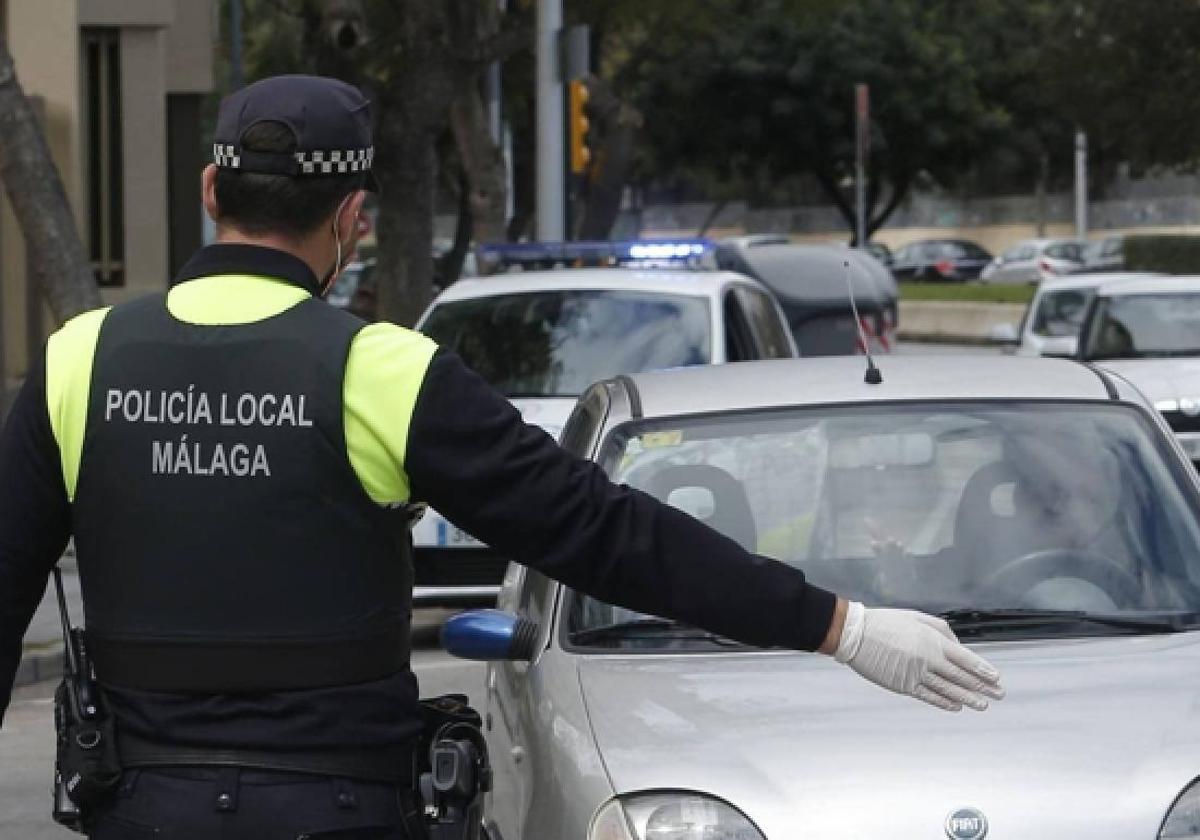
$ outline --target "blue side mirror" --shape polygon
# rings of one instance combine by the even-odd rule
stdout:
[[[442,645],[450,654],[463,659],[488,661],[497,660],[530,660],[533,656],[538,625],[528,620],[496,609],[466,611],[451,618],[443,624],[441,632]]]

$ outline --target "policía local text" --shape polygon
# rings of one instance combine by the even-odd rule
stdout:
[[[236,428],[313,427],[313,422],[307,413],[306,396],[289,394],[219,393],[211,395],[192,386],[185,389],[165,391],[108,389],[105,397],[104,422],[122,422],[173,427],[179,431],[151,441],[150,466],[152,474],[239,477],[271,476],[271,469],[266,447],[260,442],[248,441],[231,443],[191,441],[185,427],[232,427]]]

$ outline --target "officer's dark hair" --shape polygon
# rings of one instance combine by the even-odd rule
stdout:
[[[312,175],[299,177],[243,172],[219,167],[215,181],[215,193],[220,223],[229,224],[248,235],[282,235],[295,240],[307,236],[328,220],[346,196],[363,185],[362,175]],[[249,128],[240,140],[244,150],[260,152],[293,153],[297,143],[291,129],[278,121],[262,121]]]

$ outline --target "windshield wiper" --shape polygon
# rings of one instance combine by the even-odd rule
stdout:
[[[1179,614],[1153,618],[1100,614],[1079,610],[1026,609],[1016,608],[986,609],[965,608],[944,611],[938,615],[947,621],[956,633],[968,635],[990,630],[1016,629],[1050,625],[1085,623],[1142,633],[1174,633],[1192,629],[1196,619],[1195,614]]]
[[[667,619],[647,617],[581,629],[571,633],[570,638],[573,643],[581,644],[624,639],[665,639],[708,642],[729,647],[746,647],[743,644],[717,634]]]

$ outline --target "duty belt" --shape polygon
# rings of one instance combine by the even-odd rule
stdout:
[[[277,750],[257,750],[237,748],[212,748],[160,743],[125,732],[118,732],[118,742],[122,766],[126,768],[235,766],[249,769],[290,772],[391,782],[410,787],[413,779],[414,745],[379,746],[367,749]]]

